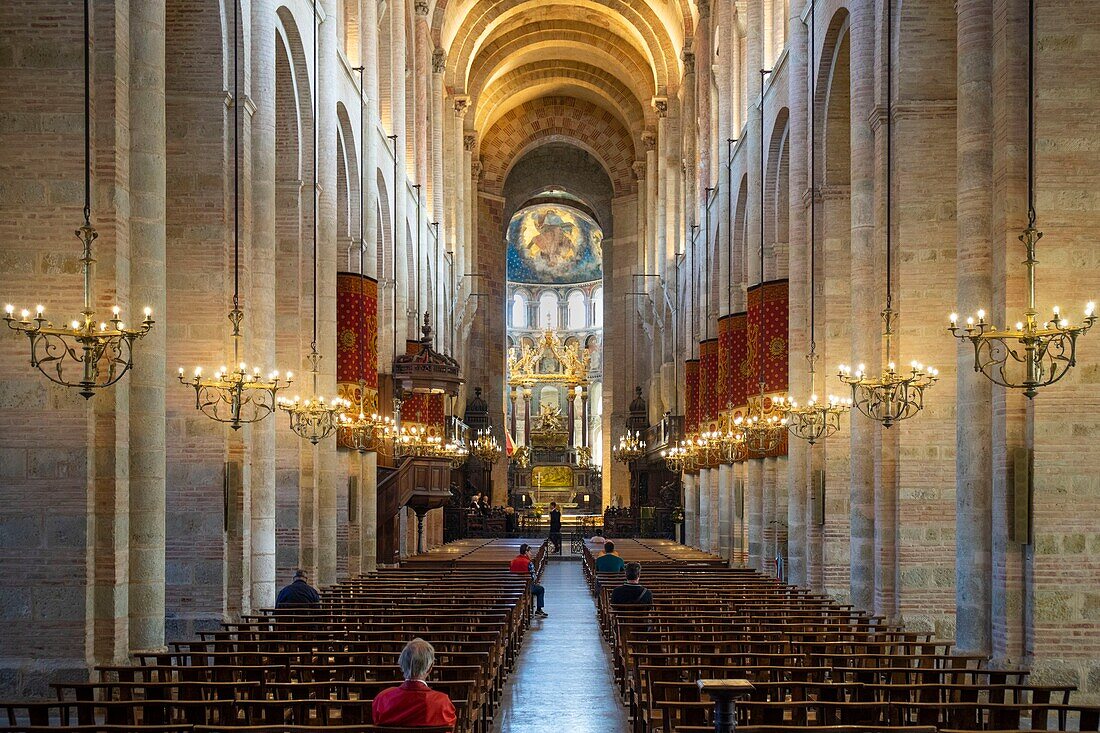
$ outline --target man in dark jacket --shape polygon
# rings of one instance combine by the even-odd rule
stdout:
[[[280,591],[276,600],[276,608],[310,607],[319,605],[320,599],[318,592],[307,582],[305,570],[298,569],[295,573],[293,582]]]
[[[562,550],[561,546],[562,544],[561,513],[556,502],[551,502],[549,516],[549,540],[554,546],[553,554],[560,554]]]
[[[630,562],[625,565],[625,582],[613,590],[610,601],[614,605],[652,605],[652,596],[650,590],[640,584],[641,565],[637,562]]]

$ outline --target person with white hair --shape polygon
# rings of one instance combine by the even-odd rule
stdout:
[[[446,694],[429,688],[426,681],[435,661],[434,649],[430,643],[418,637],[409,642],[400,654],[398,661],[405,680],[400,686],[388,688],[377,695],[372,702],[372,722],[376,725],[419,727],[455,726],[457,717],[454,705]]]

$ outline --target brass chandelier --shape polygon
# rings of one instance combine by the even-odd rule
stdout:
[[[674,473],[685,472],[690,472],[694,470],[696,466],[696,456],[693,445],[687,440],[683,440],[677,445],[661,451],[661,456],[665,461],[667,468]]]
[[[490,428],[485,428],[478,431],[470,447],[470,455],[483,463],[490,465],[495,465],[499,460],[503,452],[499,443]]]
[[[1016,323],[1014,329],[1000,329],[986,321],[985,310],[978,310],[977,319],[968,316],[965,326],[959,326],[957,314],[951,313],[948,330],[961,341],[970,340],[974,349],[974,369],[994,383],[1007,388],[1022,389],[1026,397],[1033,399],[1040,389],[1059,381],[1076,365],[1076,340],[1096,323],[1095,306],[1091,301],[1085,306],[1083,322],[1073,325],[1055,305],[1050,319],[1040,322],[1036,304],[1035,289],[1036,247],[1043,234],[1036,228],[1037,218],[1035,203],[1035,125],[1034,120],[1035,8],[1032,0],[1029,4],[1028,69],[1028,128],[1027,169],[1028,225],[1019,238],[1025,245],[1028,299],[1023,321]]]
[[[759,399],[754,406],[750,400],[747,415],[742,421],[740,427],[743,432],[745,446],[749,453],[759,456],[765,456],[778,448],[786,431],[786,419],[778,409],[770,411],[766,409],[766,384],[764,376],[763,329],[764,310],[762,303],[759,310],[760,316],[760,340],[758,358]],[[765,264],[764,260],[765,246],[764,228],[765,212],[764,180],[765,176],[764,113],[764,80],[771,70],[760,69],[760,165],[759,178],[760,182],[759,283],[763,286]]]
[[[84,306],[80,318],[72,320],[67,326],[56,326],[44,316],[45,306],[37,305],[33,319],[28,310],[23,309],[17,319],[14,305],[6,305],[4,319],[11,330],[27,335],[30,345],[30,364],[52,382],[67,387],[78,388],[80,395],[89,400],[97,391],[115,384],[133,367],[133,342],[147,334],[154,324],[151,308],[144,308],[144,319],[136,326],[127,328],[120,318],[120,309],[117,305],[112,308],[112,317],[97,323],[93,302],[92,286],[94,258],[93,243],[99,235],[91,223],[91,198],[90,23],[89,0],[84,1],[84,190],[83,225],[74,232],[84,245],[81,261],[83,278]]]
[[[893,334],[897,313],[892,307],[892,147],[893,140],[892,99],[892,2],[887,2],[886,122],[886,166],[887,170],[886,191],[886,305],[881,314],[884,324],[885,353],[888,361],[877,377],[869,373],[864,365],[860,364],[853,369],[850,365],[840,364],[838,375],[841,381],[851,387],[853,405],[863,414],[887,428],[902,420],[912,418],[924,408],[924,392],[938,380],[938,370],[915,361],[911,361],[909,371],[899,370],[891,359]]]
[[[291,431],[315,445],[333,434],[348,419],[345,413],[352,403],[337,396],[328,401],[322,396],[316,396],[303,400],[296,396],[292,399],[279,398],[279,408],[289,415]],[[317,76],[318,60],[317,31],[317,17],[314,11],[313,33],[314,37],[314,86],[312,98],[313,114],[313,278],[312,286],[313,328],[310,354],[306,357],[309,362],[313,394],[317,395],[320,355],[317,350],[318,308],[318,153]]]
[[[714,446],[718,463],[730,465],[743,461],[748,457],[748,450],[745,432],[742,428],[743,419],[739,418],[731,418],[732,410],[721,418],[727,423],[712,431],[704,432],[701,437],[710,445]]]
[[[247,364],[240,359],[242,334],[241,329],[244,313],[240,303],[239,278],[240,235],[239,218],[239,129],[238,54],[239,19],[240,5],[239,0],[234,5],[233,99],[234,145],[234,199],[233,208],[234,280],[233,307],[227,316],[232,325],[233,358],[234,370],[223,366],[209,376],[204,376],[202,367],[196,367],[191,376],[185,376],[183,367],[179,367],[178,378],[182,385],[195,389],[195,407],[212,420],[228,424],[234,430],[238,430],[245,424],[256,423],[270,415],[277,406],[278,392],[291,384],[293,374],[289,372],[282,379],[277,369],[264,376],[260,367],[254,366],[250,372]]]
[[[625,463],[629,463],[637,460],[645,455],[647,447],[646,441],[641,436],[640,431],[636,431],[627,430],[619,439],[618,444],[612,448],[612,456],[614,460]]]
[[[810,349],[806,357],[809,367],[809,382],[811,393],[809,400],[802,406],[789,396],[784,402],[783,411],[787,421],[787,428],[790,434],[813,445],[818,441],[829,437],[840,431],[840,418],[851,410],[852,400],[831,396],[824,402],[819,402],[815,389],[815,370],[817,358],[815,333],[816,321],[816,202],[817,191],[816,180],[816,119],[813,102],[810,106],[810,127],[809,131],[811,143],[810,166],[810,257]],[[815,2],[810,3],[810,48],[815,50]],[[816,99],[816,79],[811,79],[810,100]],[[811,68],[816,68],[816,60],[812,59]]]

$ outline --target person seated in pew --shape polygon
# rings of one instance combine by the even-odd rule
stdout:
[[[596,572],[611,573],[621,572],[625,565],[624,561],[615,551],[615,546],[613,542],[607,541],[604,546],[604,551],[596,558],[595,565]]]
[[[320,605],[320,598],[318,592],[308,583],[305,571],[297,568],[292,583],[281,589],[277,597],[275,605],[276,609],[311,607]]]
[[[434,665],[434,649],[430,643],[418,637],[406,644],[397,661],[405,679],[402,685],[385,689],[376,695],[372,702],[372,721],[374,725],[422,727],[454,726],[457,719],[456,710],[453,703],[445,693],[431,690],[425,681]]]
[[[548,616],[544,609],[545,588],[537,582],[530,547],[527,543],[522,543],[518,554],[510,563],[510,571],[517,574],[529,574],[532,579],[531,591],[536,600],[536,606],[535,617],[544,618]]]
[[[640,584],[641,566],[640,562],[630,562],[625,565],[625,582],[612,591],[610,602],[614,605],[652,605],[652,596],[651,591]]]

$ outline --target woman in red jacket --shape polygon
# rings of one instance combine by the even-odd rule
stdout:
[[[447,695],[430,689],[425,681],[434,663],[434,648],[426,640],[416,638],[409,642],[400,654],[398,662],[405,678],[402,685],[384,690],[377,695],[372,702],[372,722],[376,725],[385,725],[415,727],[454,726],[456,721],[455,707]]]

